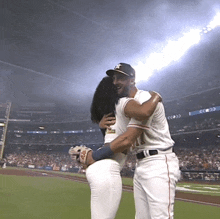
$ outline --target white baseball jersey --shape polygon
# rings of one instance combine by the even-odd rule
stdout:
[[[125,98],[120,98],[116,106],[116,112],[115,116],[116,118],[116,122],[115,124],[111,126],[111,130],[107,130],[106,132],[105,139],[105,143],[109,143],[115,139],[118,136],[126,131],[127,127],[128,123],[129,125],[130,118],[125,115],[124,111],[124,107],[125,107],[127,103],[131,98],[129,98],[123,97]]]
[[[125,132],[127,128],[127,126],[130,120],[130,118],[126,116],[124,112],[124,108],[127,103],[131,98],[129,98],[123,97],[125,98],[120,98],[116,106],[116,113],[115,118],[116,116],[116,122],[115,124],[111,126],[111,130],[108,130],[107,128],[104,141],[105,143],[109,143],[112,141],[121,134]],[[122,169],[125,161],[126,159],[126,155],[122,153],[118,153],[113,155],[112,159],[114,159],[119,162],[120,166],[120,169]]]
[[[142,134],[137,140],[136,148],[139,152],[139,150],[148,149],[154,149],[165,150],[173,146],[174,142],[171,137],[167,120],[165,116],[165,111],[162,102],[159,102],[154,112],[149,119],[141,122],[133,118],[129,121],[128,127],[134,127],[144,129],[143,133]],[[142,104],[142,103],[146,101],[146,98],[150,99],[151,96],[149,92],[147,91],[138,90],[134,98],[137,101]]]

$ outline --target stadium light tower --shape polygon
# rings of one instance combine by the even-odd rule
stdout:
[[[5,143],[7,130],[9,118],[11,106],[11,102],[7,102],[6,109],[5,119],[4,122],[3,133],[1,137],[0,146],[0,161],[3,158]]]
[[[148,80],[150,76],[154,73],[155,70],[159,70],[167,66],[171,63],[180,59],[186,52],[189,48],[198,43],[201,39],[202,35],[207,33],[217,27],[220,26],[220,12],[218,12],[211,22],[205,27],[201,30],[199,29],[195,29],[191,30],[187,33],[186,33],[179,39],[175,41],[169,41],[167,45],[166,45],[160,53],[153,53],[146,59],[145,63],[139,62],[137,66],[134,66],[134,67],[136,71],[136,80],[137,82],[145,80]]]

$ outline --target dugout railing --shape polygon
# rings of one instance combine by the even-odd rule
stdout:
[[[181,170],[181,180],[186,181],[198,181],[209,182],[213,182],[220,181],[220,170],[198,170]]]

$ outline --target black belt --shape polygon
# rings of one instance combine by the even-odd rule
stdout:
[[[146,157],[147,155],[143,152],[145,151],[142,151],[136,154],[137,159],[142,159]],[[149,150],[148,152],[150,156],[155,155],[159,154],[158,153],[158,150]],[[174,153],[173,147],[172,150]]]
[[[142,159],[146,157],[143,151],[140,152],[136,154],[137,159]],[[159,154],[158,153],[158,150],[149,150],[149,154],[150,156],[155,155]]]

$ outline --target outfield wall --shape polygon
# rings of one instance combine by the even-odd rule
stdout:
[[[207,171],[201,170],[200,171],[194,170],[182,170],[181,173],[181,180],[179,181],[190,181],[216,182],[220,182],[220,170],[211,170]],[[65,166],[60,167],[56,166],[45,166],[27,165],[28,166],[22,165],[18,165],[15,167],[20,167],[24,168],[33,169],[45,170],[54,171],[68,172],[77,173],[83,173],[83,169],[76,167],[69,168]],[[134,174],[134,169],[130,170],[122,170],[121,175],[124,177],[128,177],[132,178]],[[12,166],[9,164],[7,164],[7,166]]]

